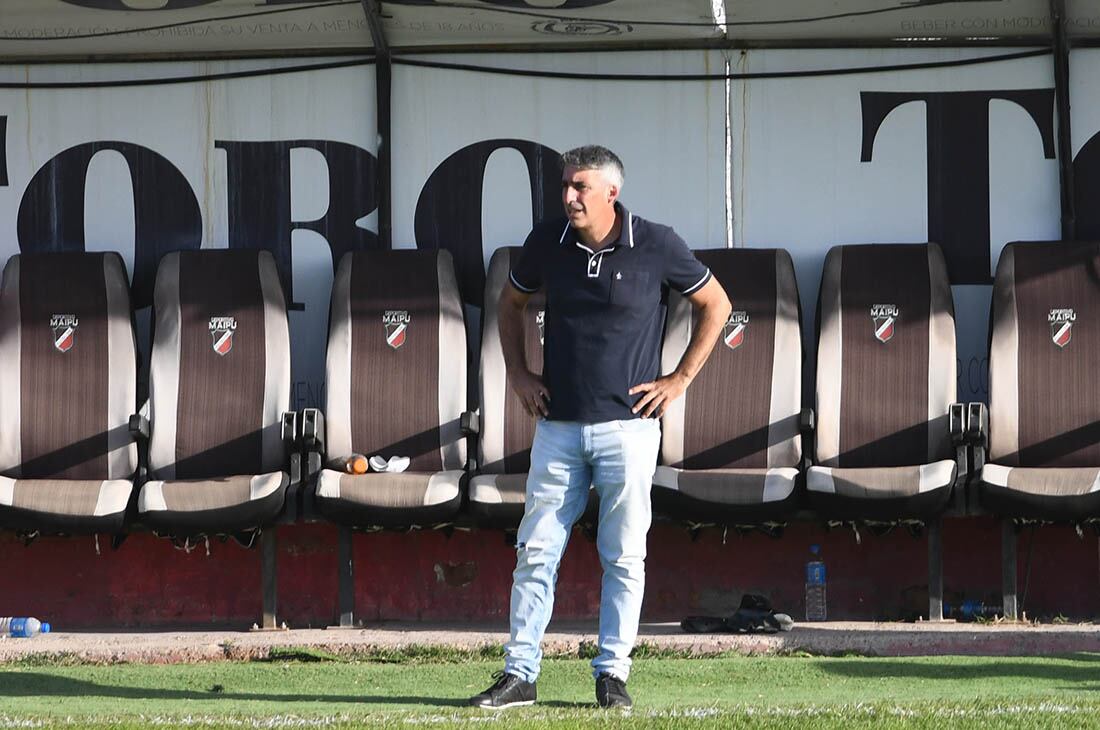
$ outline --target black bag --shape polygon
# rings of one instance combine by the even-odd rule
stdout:
[[[688,633],[776,633],[780,631],[789,631],[794,623],[789,615],[775,612],[767,598],[756,594],[743,594],[738,610],[728,618],[705,616],[688,616],[681,621],[681,629]]]

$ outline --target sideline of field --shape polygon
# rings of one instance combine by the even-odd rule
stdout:
[[[66,726],[120,727],[171,726],[214,727],[319,727],[392,726],[547,728],[552,727],[844,727],[1087,727],[1100,715],[1100,654],[1080,653],[1058,657],[915,657],[901,658],[793,656],[696,658],[644,657],[638,660],[630,684],[638,705],[628,718],[595,709],[588,665],[584,659],[549,659],[539,683],[540,703],[533,708],[496,714],[464,707],[465,698],[483,688],[500,661],[457,653],[446,657],[390,657],[370,660],[323,656],[165,665],[53,663],[40,656],[0,665],[0,728]]]

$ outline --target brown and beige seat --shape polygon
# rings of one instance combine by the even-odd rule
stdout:
[[[993,289],[988,454],[981,469],[979,487],[981,503],[986,510],[1005,517],[1058,522],[1081,522],[1100,518],[1100,368],[1100,243],[1033,242],[1008,244],[1000,255]]]
[[[815,464],[807,475],[808,496],[816,511],[830,519],[848,521],[926,520],[942,513],[966,473],[962,404],[956,404],[956,358],[953,302],[943,255],[936,244],[843,245],[830,250],[825,261],[818,309],[819,325],[817,372]]]
[[[154,340],[151,354],[148,477],[139,494],[140,522],[159,534],[185,539],[193,536],[250,532],[272,525],[282,510],[291,478],[290,447],[283,433],[284,412],[290,407],[290,353],[286,303],[272,253],[258,250],[200,250],[170,253],[159,263],[154,292]]]
[[[1017,616],[1016,521],[1082,523],[1100,520],[1100,383],[1096,378],[1100,362],[1100,243],[1055,242],[1009,243],[1000,254],[993,288],[990,360],[990,405],[970,403],[969,429],[974,443],[974,461],[980,475],[976,485],[982,508],[1002,517],[1002,604],[1005,617]]]
[[[653,503],[659,513],[692,523],[746,525],[785,521],[797,508],[802,453],[800,432],[802,360],[800,307],[792,260],[786,250],[720,249],[694,252],[730,294],[734,309],[711,356],[683,397],[675,401],[663,416],[661,458],[654,477]],[[696,323],[693,308],[687,298],[671,294],[662,355],[662,372],[672,372],[683,356]]]
[[[129,418],[136,408],[136,351],[126,267],[118,253],[70,253],[15,254],[5,266],[0,294],[0,526],[26,534],[61,534],[120,533],[130,500],[137,463],[137,450],[128,430]]]
[[[467,352],[464,316],[450,252],[439,250],[353,251],[340,258],[333,285],[326,367],[326,410],[306,409],[303,413],[303,438],[313,490],[309,515],[318,514],[341,526],[338,538],[339,624],[346,627],[354,624],[354,562],[352,552],[352,529],[432,527],[449,524],[460,510],[465,479],[467,422]],[[345,467],[352,454],[409,460],[405,471],[352,474]]]
[[[941,516],[953,498],[961,497],[968,470],[964,404],[956,403],[956,357],[953,301],[942,251],[936,244],[881,244],[833,247],[826,256],[819,295],[815,463],[807,474],[807,492],[814,510],[830,521],[924,525],[928,533],[929,620],[942,620],[942,547]]]
[[[318,512],[332,522],[355,528],[428,526],[452,520],[460,507],[467,447],[461,421],[466,408],[467,384],[467,354],[464,316],[450,253],[444,250],[351,251],[341,259],[334,279],[326,368],[326,403],[322,432],[316,424],[317,414],[306,414],[307,441],[323,433],[323,466],[316,478],[315,505]],[[348,474],[344,466],[351,455],[410,458],[405,472]]]
[[[506,529],[516,528],[524,514],[531,445],[534,437],[535,419],[528,415],[508,382],[498,328],[500,295],[508,282],[509,273],[522,247],[502,247],[493,252],[488,269],[483,313],[480,379],[480,429],[478,471],[469,481],[469,512],[479,526]],[[541,373],[543,364],[543,321],[545,310],[545,295],[538,291],[529,299],[525,315],[525,349],[528,365],[534,372]],[[593,524],[598,514],[598,499],[593,489],[581,523]]]

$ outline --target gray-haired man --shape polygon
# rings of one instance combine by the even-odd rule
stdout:
[[[600,500],[597,546],[603,570],[598,655],[592,662],[599,706],[628,708],[633,703],[626,689],[643,596],[646,537],[651,521],[650,490],[660,442],[659,417],[670,402],[682,395],[707,358],[731,310],[724,290],[672,229],[635,216],[617,201],[623,182],[623,165],[607,148],[586,145],[563,154],[562,196],[566,217],[538,224],[528,237],[500,300],[499,328],[509,380],[531,417],[538,417],[527,484],[525,514],[517,533],[517,560],[511,597],[511,637],[506,647],[505,667],[491,687],[469,701],[474,705],[495,710],[534,703],[542,653],[540,644],[551,615],[558,566],[572,527],[584,510],[591,484]],[[669,288],[686,295],[698,312],[698,325],[677,369],[660,377],[660,345]],[[546,295],[543,377],[532,374],[524,358],[523,311],[531,294],[543,288]]]

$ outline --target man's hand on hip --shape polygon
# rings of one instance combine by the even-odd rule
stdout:
[[[645,394],[631,410],[636,414],[640,413],[645,418],[661,416],[671,402],[682,395],[708,358],[731,311],[731,305],[724,290],[716,278],[712,277],[699,289],[687,297],[696,312],[698,325],[693,330],[690,342],[677,367],[673,372],[652,382],[636,385],[628,391],[631,396],[641,392]]]
[[[535,375],[525,368],[513,373],[509,373],[509,379],[512,387],[527,413],[533,417],[547,417],[550,394],[540,377]]]
[[[629,390],[630,395],[644,393],[643,397],[632,407],[632,412],[636,414],[641,413],[643,418],[660,417],[665,411],[669,404],[684,393],[690,382],[689,377],[674,372],[651,382],[639,384]]]

